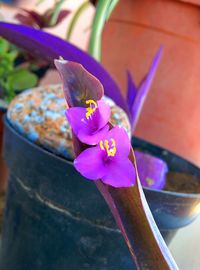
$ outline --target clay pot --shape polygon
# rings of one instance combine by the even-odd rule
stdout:
[[[159,67],[151,90],[145,103],[135,135],[168,149],[200,165],[200,145],[199,141],[200,129],[199,119],[200,115],[200,108],[199,104],[200,96],[200,78],[199,74],[200,66],[200,33],[199,16],[200,12],[199,1],[172,1],[157,0],[153,1],[149,0],[121,0],[105,28],[103,39],[103,63],[120,84],[125,91],[125,73],[128,68],[131,71],[137,83],[140,81],[149,68],[152,58],[162,43],[164,46],[164,54]]]
[[[6,110],[7,109],[1,108],[0,109],[0,193],[3,193],[5,191],[7,184],[7,177],[8,173],[7,168],[5,162],[3,158],[3,129],[4,131],[3,122],[3,115],[5,114]]]

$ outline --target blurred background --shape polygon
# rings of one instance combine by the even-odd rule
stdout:
[[[179,1],[171,0],[167,1],[161,0],[121,0],[106,25],[103,33],[102,50],[102,63],[121,86],[124,96],[126,87],[126,71],[130,70],[136,82],[139,83],[148,70],[153,57],[160,46],[164,46],[163,56],[150,92],[145,103],[136,131],[136,135],[148,141],[172,151],[199,166],[200,162],[200,108],[199,104],[200,98],[200,78],[199,74],[200,68],[200,4],[198,0]],[[200,250],[199,246],[200,238],[199,230],[200,226],[200,218],[187,228],[180,229],[170,245],[171,250],[181,270],[198,270],[200,265],[199,254]],[[20,23],[16,16],[23,9],[34,10],[41,14],[56,4],[54,0],[46,0],[41,2],[29,0],[19,1],[1,1],[0,10],[1,21]],[[95,7],[90,2],[81,14],[75,25],[69,41],[87,52],[92,23]],[[72,18],[76,11],[85,1],[77,0],[66,0],[61,7],[71,12],[57,25],[53,27],[44,27],[43,30],[65,39]],[[40,85],[60,82],[57,71],[50,69],[40,81]]]

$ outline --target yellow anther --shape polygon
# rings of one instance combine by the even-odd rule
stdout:
[[[101,150],[106,150],[108,156],[115,156],[117,150],[116,145],[116,143],[114,139],[112,138],[110,139],[111,145],[110,147],[109,142],[108,140],[100,141],[100,146]]]
[[[97,108],[98,107],[96,102],[93,100],[86,100],[86,104],[87,104],[91,105],[87,108],[86,109],[86,117],[88,120],[93,113],[94,113]]]
[[[103,141],[101,139],[100,144],[100,146],[101,150],[105,150],[103,145]]]
[[[148,186],[152,186],[154,184],[154,180],[148,177],[145,179],[148,185]]]

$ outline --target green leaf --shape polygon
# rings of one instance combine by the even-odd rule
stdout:
[[[36,86],[38,80],[37,76],[33,73],[25,69],[16,69],[10,74],[9,75],[7,79],[7,82],[9,86],[9,88],[13,89],[18,90],[18,91],[23,90]]]
[[[61,9],[62,7],[62,6],[66,0],[60,0],[55,4],[54,9],[52,16],[50,20],[50,26],[54,26],[55,25]]]
[[[89,53],[98,61],[102,60],[101,59],[101,50],[102,36],[102,32],[104,28],[104,26],[107,20],[110,16],[113,10],[119,1],[120,0],[106,0],[102,1],[98,1],[96,8],[96,12],[93,21],[92,25],[92,30],[89,43]]]
[[[10,61],[12,60],[8,57],[10,56],[6,54],[1,58],[0,59],[0,76],[3,77],[7,76],[8,73],[12,71],[14,67],[13,66],[13,61]]]
[[[73,16],[71,21],[70,22],[67,33],[66,38],[68,40],[70,40],[72,33],[77,22],[79,18],[84,11],[89,5],[90,2],[87,0],[81,4],[75,12]]]
[[[37,1],[36,6],[40,5],[41,3],[45,1],[46,0],[38,0],[38,3]]]
[[[8,82],[4,80],[0,80],[0,87],[1,87],[3,91],[2,95],[3,93],[3,100],[7,102],[8,103],[15,97],[15,93],[13,88],[10,88]]]
[[[4,55],[9,49],[9,45],[10,47],[9,43],[10,42],[8,42],[4,39],[0,37],[0,55]]]
[[[6,54],[7,58],[11,61],[9,62],[14,62],[18,55],[18,51],[17,50],[13,50],[9,52]]]

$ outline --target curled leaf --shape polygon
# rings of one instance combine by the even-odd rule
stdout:
[[[90,73],[85,70],[82,65],[64,60],[65,59],[58,59],[60,60],[55,60],[55,65],[60,74],[61,77],[63,81],[65,98],[69,101],[68,102],[69,106],[75,106],[79,104],[84,104],[85,107],[86,105],[86,100],[90,99],[91,95],[94,97],[93,100],[98,100],[102,97],[104,92],[102,84]]]

